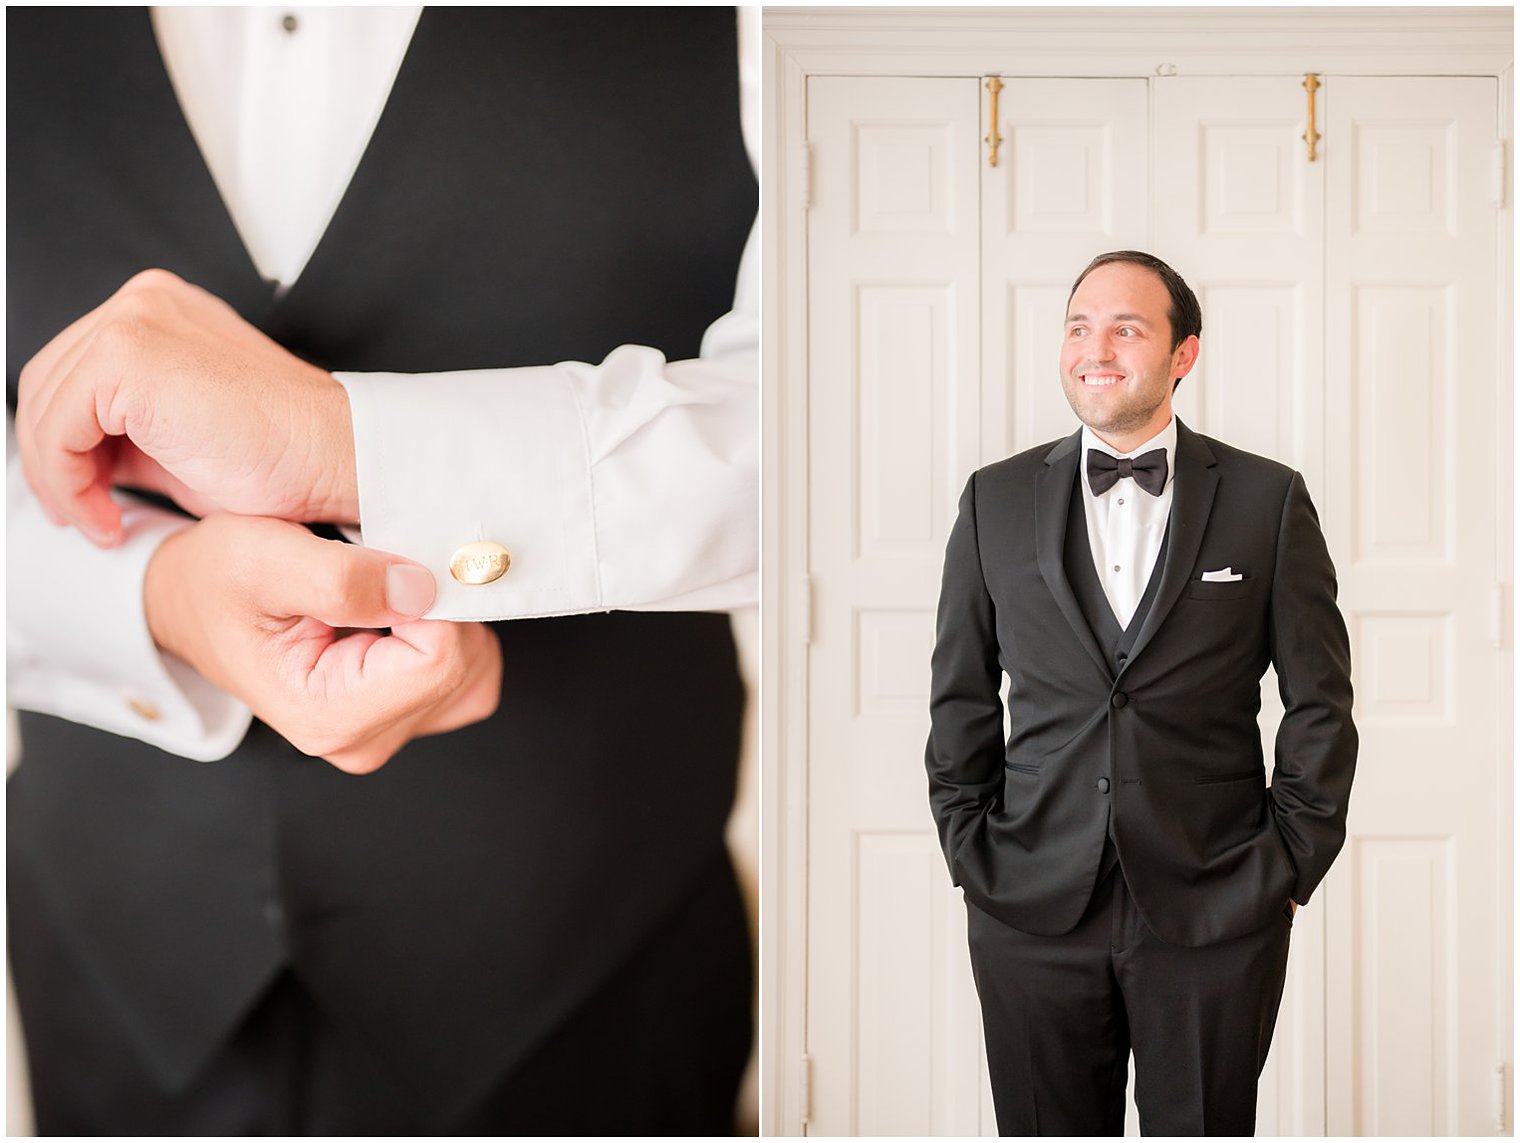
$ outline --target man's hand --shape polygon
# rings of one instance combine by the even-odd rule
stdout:
[[[378,551],[318,538],[301,526],[278,520],[218,513],[165,540],[149,563],[145,584],[145,614],[155,641],[251,707],[255,714],[301,750],[354,774],[376,770],[412,738],[459,728],[490,716],[498,704],[502,669],[500,644],[483,624],[415,620],[431,605],[436,585],[427,568]],[[368,629],[342,636],[338,629],[391,627],[391,635]]]
[[[21,370],[15,429],[26,476],[54,522],[72,524],[101,547],[121,542],[121,512],[108,493],[113,485],[130,484],[167,494],[198,515],[215,510],[337,523],[358,520],[352,432],[346,392],[331,375],[296,357],[249,325],[221,300],[164,270],[148,270],[133,277],[115,295],[60,333]]]

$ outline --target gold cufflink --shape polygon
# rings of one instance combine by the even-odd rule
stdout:
[[[134,697],[128,700],[128,705],[138,716],[147,721],[155,721],[159,719],[160,715],[158,708],[151,703],[143,699]]]
[[[511,565],[510,553],[501,545],[490,541],[477,541],[459,548],[453,555],[450,562],[451,575],[459,582],[468,585],[480,585],[490,583],[504,575]]]

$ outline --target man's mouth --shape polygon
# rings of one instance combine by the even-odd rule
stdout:
[[[1106,387],[1111,386],[1123,379],[1123,373],[1101,372],[1078,373],[1078,379],[1085,385],[1092,387]]]

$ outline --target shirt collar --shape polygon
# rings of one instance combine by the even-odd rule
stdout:
[[[1177,440],[1177,421],[1174,415],[1159,433],[1129,452],[1121,453],[1102,440],[1085,424],[1082,429],[1081,456],[1085,458],[1088,448],[1097,449],[1117,458],[1132,458],[1158,448],[1165,449],[1167,462],[1167,480],[1163,492],[1170,487],[1175,475],[1174,458]],[[1087,483],[1086,466],[1084,462],[1081,466],[1083,482]],[[1089,493],[1092,488],[1087,484]]]

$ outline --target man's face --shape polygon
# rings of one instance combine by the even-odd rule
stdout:
[[[1197,359],[1198,339],[1190,336],[1175,350],[1171,349],[1170,297],[1160,277],[1146,268],[1128,263],[1110,263],[1093,270],[1083,281],[1069,303],[1061,360],[1061,376],[1066,397],[1080,420],[1116,449],[1127,451],[1150,439],[1171,420],[1174,380],[1185,375]]]

